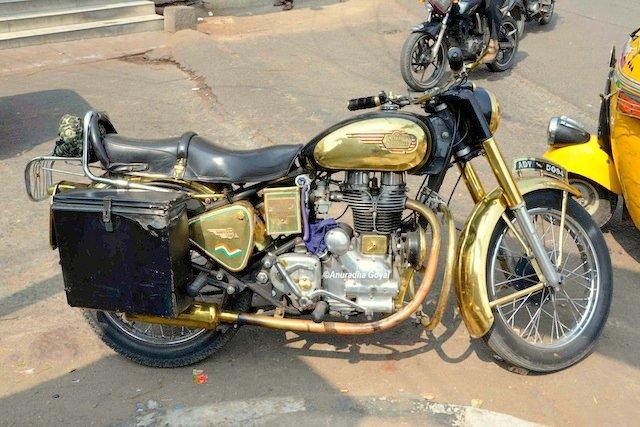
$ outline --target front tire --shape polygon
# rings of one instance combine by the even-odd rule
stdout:
[[[494,308],[493,313],[495,319],[491,329],[483,338],[492,350],[509,363],[537,372],[551,372],[566,368],[580,361],[591,352],[604,327],[609,313],[612,297],[612,270],[610,256],[603,235],[588,213],[575,200],[568,198],[562,249],[563,253],[561,272],[565,278],[558,291],[548,288]],[[539,280],[530,262],[505,222],[501,220],[493,232],[487,264],[487,282],[489,299],[493,300],[537,284]],[[554,265],[560,253],[560,221],[562,209],[562,192],[543,190],[525,195],[525,202]]]
[[[429,34],[421,33],[412,33],[406,40],[402,49],[401,58],[401,71],[403,79],[410,89],[417,92],[422,92],[440,85],[447,75],[448,69],[448,63],[445,42],[441,43],[435,62],[431,62],[432,49],[436,43],[436,39]]]
[[[172,368],[190,365],[206,359],[226,345],[237,332],[237,327],[226,325],[222,326],[215,330],[193,329],[128,322],[119,314],[109,312],[90,310],[84,310],[84,315],[89,324],[101,340],[118,353],[141,365],[162,368]],[[248,311],[251,301],[251,293],[246,291],[233,297],[225,306],[235,311]],[[161,332],[161,337],[157,336],[157,331]]]

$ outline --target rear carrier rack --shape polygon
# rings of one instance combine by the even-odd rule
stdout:
[[[101,121],[108,121],[108,117],[104,114],[89,110],[84,117],[83,128],[82,157],[41,156],[33,159],[25,166],[25,181],[27,196],[34,201],[42,201],[51,195],[54,178],[54,173],[63,174],[86,178],[91,182],[119,188],[166,192],[167,188],[137,183],[122,179],[111,179],[103,176],[104,169],[99,165],[90,165],[91,161],[90,150],[91,152],[90,132],[97,133]],[[58,168],[55,163],[70,166],[80,167],[79,171]],[[92,167],[101,171],[97,175],[92,171]]]
[[[25,172],[25,184],[28,197],[33,201],[42,201],[50,196],[50,189],[54,184],[54,173],[64,174],[82,177],[86,177],[83,172],[63,169],[56,167],[56,163],[63,163],[62,167],[71,166],[78,168],[82,168],[82,158],[46,156],[42,156],[33,159],[26,165]]]

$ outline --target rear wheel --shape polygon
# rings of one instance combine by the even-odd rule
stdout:
[[[190,365],[198,362],[210,356],[219,350],[234,336],[237,330],[234,326],[222,325],[216,330],[197,329],[127,321],[121,313],[116,313],[91,310],[85,310],[84,314],[89,324],[103,342],[120,354],[142,365],[154,367],[171,368]],[[222,307],[235,311],[248,311],[251,301],[251,293],[246,291],[239,294],[225,297],[222,303]]]
[[[412,33],[405,42],[402,50],[401,59],[401,72],[405,82],[412,91],[425,91],[439,85],[444,79],[448,70],[448,63],[446,53],[446,47],[444,42],[441,44],[435,59],[431,61],[433,49],[436,43],[436,39],[431,34],[417,33]]]
[[[552,1],[550,5],[545,6],[546,8],[545,12],[543,13],[541,17],[538,21],[539,24],[544,26],[545,25],[549,24],[553,18],[554,11],[555,5],[555,1]]]
[[[609,222],[612,217],[617,205],[617,195],[613,193],[596,183],[584,177],[574,175],[569,178],[570,184],[577,188],[581,192],[581,196],[575,200],[586,209],[599,227],[603,227]]]
[[[493,63],[487,64],[487,67],[494,72],[502,72],[512,68],[515,62],[519,44],[520,36],[516,21],[511,16],[504,16],[498,36],[499,50],[496,59]]]
[[[562,193],[555,191],[539,191],[525,196],[525,200],[538,234],[543,242],[552,262],[557,265],[564,279],[558,290],[549,287],[493,308],[494,322],[490,331],[484,338],[489,347],[508,362],[536,372],[549,372],[563,369],[576,363],[588,355],[593,348],[606,323],[612,299],[612,269],[608,250],[602,234],[587,212],[574,199],[568,198],[563,231],[561,232]],[[495,300],[533,286],[540,282],[528,256],[505,222],[501,221],[493,232],[487,264],[487,283],[489,300]]]

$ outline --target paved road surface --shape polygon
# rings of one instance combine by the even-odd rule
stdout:
[[[157,421],[165,410],[202,407],[211,414],[229,401],[228,408],[261,407],[253,421],[277,415],[284,424],[377,423],[449,423],[451,418],[438,418],[431,410],[412,406],[418,398],[469,406],[473,400],[484,408],[539,423],[584,425],[635,424],[640,405],[638,284],[640,276],[637,231],[625,223],[618,224],[607,234],[615,269],[615,299],[610,320],[595,353],[577,366],[553,375],[516,375],[497,363],[481,342],[471,340],[451,308],[442,327],[431,337],[409,324],[382,335],[355,338],[323,337],[245,328],[221,354],[196,366],[209,374],[209,383],[198,387],[191,382],[191,369],[155,370],[137,366],[112,353],[93,336],[78,312],[66,307],[56,255],[46,244],[47,205],[29,203],[22,191],[22,167],[29,158],[49,152],[58,116],[68,111],[80,114],[90,106],[109,111],[121,133],[143,137],[178,135],[189,128],[224,143],[242,148],[273,143],[303,142],[332,123],[349,115],[344,108],[348,98],[373,94],[382,89],[403,90],[398,64],[399,50],[410,26],[420,20],[423,10],[413,1],[368,0],[302,1],[292,12],[282,13],[268,7],[256,10],[230,10],[201,24],[202,33],[185,32],[160,40],[166,47],[136,58],[105,60],[114,50],[102,40],[1,52],[18,71],[0,65],[0,201],[0,411],[6,424],[70,424],[80,425]],[[549,27],[528,26],[516,69],[506,74],[477,73],[473,79],[497,93],[505,112],[499,139],[507,155],[540,154],[545,148],[545,127],[550,115],[570,114],[594,128],[611,44],[624,42],[627,34],[638,26],[639,4],[621,1],[565,0],[558,3],[558,17]],[[461,224],[471,205],[464,191],[458,190],[454,198],[456,220]],[[362,401],[369,395],[407,411],[384,412]],[[144,410],[136,414],[136,404],[143,404]],[[134,44],[135,36],[120,43]],[[42,65],[32,65],[35,54]]]

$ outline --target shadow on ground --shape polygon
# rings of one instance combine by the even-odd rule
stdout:
[[[42,408],[46,408],[47,424],[68,423],[75,425],[101,424],[132,425],[136,418],[149,414],[147,401],[158,402],[164,412],[209,405],[214,403],[293,396],[306,400],[308,408],[328,421],[336,414],[348,413],[351,425],[367,415],[341,386],[349,386],[331,384],[305,361],[307,357],[348,359],[353,363],[372,361],[396,361],[434,350],[448,363],[459,363],[478,349],[484,359],[491,360],[488,350],[472,343],[462,355],[450,356],[440,347],[459,326],[460,320],[450,315],[445,318],[446,330],[435,339],[424,334],[423,329],[407,324],[387,333],[362,337],[343,337],[288,333],[247,327],[225,348],[211,358],[191,367],[164,370],[140,366],[118,355],[108,355],[86,366],[63,373],[56,378],[0,400],[0,407],[6,415],[3,422],[19,424],[29,413],[45,414]],[[192,368],[202,369],[210,378],[205,385],[195,385],[192,380]],[[394,373],[382,371],[373,373],[379,379]],[[403,351],[396,347],[412,345],[411,350]],[[259,375],[247,375],[248,371],[254,373],[259,365]]]
[[[12,314],[24,308],[45,300],[63,291],[62,276],[59,274],[48,279],[34,283],[16,292],[5,297],[0,297],[0,319],[8,317]]]
[[[526,38],[527,34],[531,33],[532,34],[540,33],[545,32],[549,32],[553,31],[556,27],[563,19],[559,14],[557,10],[555,10],[554,15],[551,21],[546,25],[541,25],[537,22],[533,21],[531,22],[527,22],[525,26],[525,31],[522,39]]]
[[[11,158],[44,142],[55,139],[59,120],[62,115],[69,113],[82,117],[91,107],[85,99],[72,90],[57,89],[45,91],[28,93],[0,98],[0,160]]]

